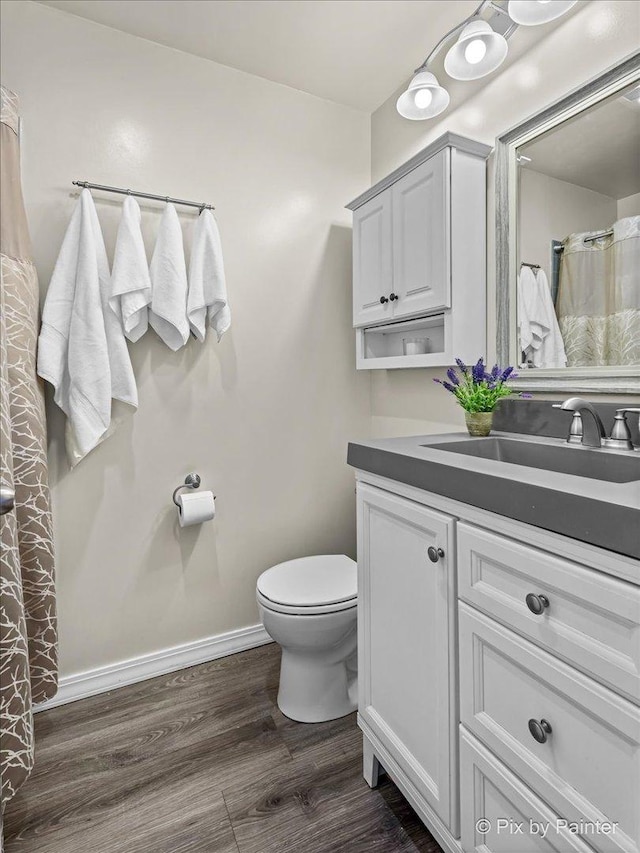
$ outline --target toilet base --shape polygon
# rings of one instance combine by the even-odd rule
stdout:
[[[324,722],[345,716],[357,710],[357,671],[350,670],[346,662],[331,663],[321,660],[316,660],[307,653],[302,655],[283,649],[281,664],[279,690],[277,700],[278,707],[285,716],[297,722],[312,723]]]

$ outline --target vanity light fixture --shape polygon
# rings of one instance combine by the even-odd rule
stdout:
[[[515,23],[525,26],[534,26],[550,22],[560,17],[572,8],[578,0],[510,0],[508,4],[508,14]]]
[[[447,74],[454,79],[461,80],[469,80],[478,79],[490,73],[499,67],[506,58],[508,51],[507,41],[504,36],[494,31],[487,21],[478,18],[471,21],[465,25],[456,42],[447,52],[444,62],[444,67]]]
[[[420,120],[432,118],[443,112],[449,104],[450,98],[447,91],[428,68],[430,63],[452,39],[457,39],[448,49],[444,62],[445,72],[453,79],[466,81],[478,79],[496,70],[504,61],[508,52],[507,40],[516,31],[519,24],[533,25],[555,20],[574,6],[577,0],[492,0],[483,0],[474,13],[455,27],[442,38],[415,73],[408,87],[397,100],[396,107],[400,115],[411,120]],[[487,19],[481,16],[487,12]]]
[[[407,90],[397,100],[397,110],[403,117],[413,120],[420,120],[434,117],[444,111],[449,103],[450,97],[447,91],[440,86],[435,75],[425,70],[418,70],[411,81]]]

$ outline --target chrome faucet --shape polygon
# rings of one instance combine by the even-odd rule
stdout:
[[[567,440],[570,443],[579,443],[586,446],[598,448],[602,447],[623,450],[634,450],[632,439],[626,419],[626,413],[640,413],[640,408],[621,408],[616,411],[611,437],[606,437],[605,428],[599,415],[591,403],[579,397],[572,397],[560,404],[553,404],[554,408],[573,412],[573,418]],[[585,419],[584,413],[588,413],[589,417]]]
[[[560,404],[559,408],[565,411],[571,411],[580,415],[582,422],[582,435],[581,444],[594,447],[601,447],[606,436],[604,426],[598,414],[591,403],[579,397],[572,397]],[[591,417],[588,419],[583,418],[586,411]]]

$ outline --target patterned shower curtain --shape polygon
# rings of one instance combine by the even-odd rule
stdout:
[[[57,689],[57,635],[52,528],[47,474],[46,427],[42,387],[36,377],[36,346],[38,326],[38,286],[36,270],[31,260],[31,249],[21,190],[17,97],[0,86],[0,187],[1,191],[0,258],[0,480],[3,487],[15,490],[15,510],[0,517],[0,701],[2,804],[7,802],[27,778],[35,761],[32,705],[52,697]]]
[[[640,215],[618,220],[613,226],[611,235],[600,239],[584,242],[586,237],[592,237],[599,232],[572,234],[563,243],[564,250],[561,259],[557,311],[569,367],[610,365],[623,366],[640,364]]]

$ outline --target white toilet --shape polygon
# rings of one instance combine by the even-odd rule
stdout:
[[[300,722],[321,722],[345,716],[357,708],[357,564],[345,555],[321,555],[287,561],[266,570],[257,580],[257,598],[261,619],[267,632],[282,648],[278,706],[287,717]]]

